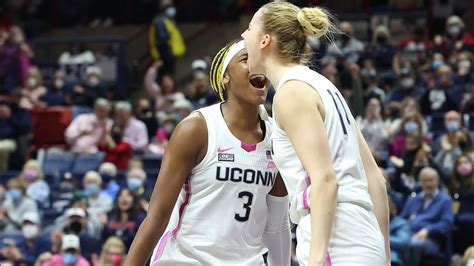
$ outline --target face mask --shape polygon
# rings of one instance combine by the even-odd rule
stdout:
[[[136,191],[142,187],[142,181],[140,179],[134,178],[128,178],[127,181],[127,185],[130,190],[135,191]]]
[[[113,133],[112,136],[112,138],[116,144],[121,142],[122,138],[122,134],[120,133]]]
[[[88,78],[88,84],[93,87],[97,86],[100,82],[99,78],[95,76],[92,76]]]
[[[467,261],[467,262],[466,266],[470,266],[474,265],[474,258],[469,258]]]
[[[412,133],[418,131],[418,125],[417,123],[412,121],[409,121],[404,124],[404,130],[408,133]]]
[[[405,89],[408,89],[413,87],[414,83],[414,79],[412,78],[403,78],[401,81],[401,87]]]
[[[111,266],[120,266],[122,263],[122,257],[121,255],[117,255],[113,254],[115,255],[110,255],[109,257],[109,261]]]
[[[166,7],[165,14],[166,16],[170,18],[174,18],[176,14],[176,8],[172,6],[171,6],[167,8]]]
[[[54,82],[54,86],[56,89],[60,89],[64,87],[65,83],[65,81],[61,79],[56,79]]]
[[[37,83],[37,82],[36,78],[32,77],[30,77],[26,80],[28,81],[26,82],[28,87],[31,88],[36,87]]]
[[[36,170],[30,169],[26,169],[25,171],[24,169],[23,175],[26,180],[30,182],[35,182],[33,181],[37,180],[38,176],[38,172]]]
[[[110,181],[114,179],[114,177],[108,174],[101,174],[102,179],[105,183],[109,183]]]
[[[34,238],[38,235],[39,231],[38,227],[35,225],[26,225],[22,227],[22,233],[25,238],[26,239],[30,239]]]
[[[184,117],[179,113],[175,113],[174,116],[175,114],[175,118],[177,122],[180,122]]]
[[[451,26],[448,28],[448,32],[450,36],[457,37],[461,32],[461,28],[458,26]]]
[[[75,263],[77,260],[77,255],[75,253],[67,252],[63,255],[63,262],[67,265],[71,265],[75,264]]]
[[[458,67],[459,68],[470,68],[471,66],[471,62],[468,60],[463,60],[459,62]]]
[[[459,130],[460,128],[460,123],[457,121],[449,121],[446,125],[447,130],[450,132],[454,132]]]
[[[466,176],[472,173],[472,164],[470,163],[462,163],[458,165],[456,169],[458,173],[462,176]]]
[[[70,222],[69,229],[73,232],[79,234],[82,230],[82,225],[80,221],[75,221],[71,223]]]
[[[86,196],[90,196],[97,195],[99,193],[100,189],[98,185],[96,184],[87,184],[89,185],[85,185],[84,192],[84,193]]]
[[[439,59],[435,59],[435,61],[434,59],[432,63],[432,67],[433,69],[437,69],[441,66],[444,65],[444,61]]]
[[[175,126],[172,124],[165,124],[164,127],[165,131],[169,134],[167,135],[171,135],[171,134],[173,131]]]
[[[18,189],[10,189],[7,193],[7,194],[13,201],[17,201],[21,199],[22,197],[22,192]]]
[[[378,35],[376,39],[379,44],[385,44],[387,39],[386,38],[385,36],[381,35],[379,37]]]

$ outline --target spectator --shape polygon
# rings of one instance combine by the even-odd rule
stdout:
[[[440,137],[440,148],[438,152],[435,157],[435,160],[442,170],[444,176],[449,178],[453,171],[453,167],[455,159],[463,153],[459,145],[459,141],[457,132],[461,129],[461,116],[459,112],[453,111],[448,111],[444,116],[444,125],[448,132]],[[447,184],[450,180],[443,180]],[[438,145],[434,145],[435,147]]]
[[[115,201],[116,196],[120,189],[120,187],[116,180],[117,173],[117,169],[115,165],[111,163],[107,162],[103,162],[100,166],[98,171],[103,181],[102,190],[103,193],[109,196],[112,200],[113,201]]]
[[[193,79],[186,89],[186,98],[190,100],[194,108],[196,109],[216,103],[219,100],[217,96],[212,90],[209,83],[208,66],[207,62],[202,59],[197,59],[192,62]]]
[[[394,190],[392,187],[392,176],[388,174],[386,170],[380,167],[379,168],[386,181],[387,190],[387,194],[392,202],[394,203],[397,211],[402,210],[404,205],[405,198],[403,194],[399,192]]]
[[[139,99],[138,99],[136,104],[135,113],[136,118],[144,123],[147,129],[148,137],[148,141],[150,142],[154,136],[155,133],[158,128],[158,120],[153,109],[150,101],[146,98],[141,98]]]
[[[410,114],[415,113],[420,113],[420,109],[418,103],[416,99],[411,97],[407,97],[401,102],[400,107],[396,106],[394,113],[399,113],[399,116],[396,116],[391,123],[390,128],[390,136],[394,136],[398,134],[402,131],[402,123]],[[421,131],[423,135],[428,134],[428,127],[425,120],[422,120],[422,126]],[[388,108],[393,108],[392,102]]]
[[[44,180],[44,174],[38,161],[31,159],[26,162],[23,168],[20,178],[27,186],[26,192],[27,196],[36,201],[39,206],[44,208],[49,207],[49,203],[50,189],[48,184]]]
[[[104,238],[107,238],[111,236],[117,236],[122,240],[125,245],[126,250],[128,250],[141,224],[145,217],[145,215],[140,205],[140,200],[137,195],[131,192],[131,190],[127,188],[123,188],[119,192],[113,209],[108,218],[108,222],[104,232]]]
[[[403,265],[407,258],[408,252],[408,246],[410,242],[411,234],[410,227],[407,221],[399,216],[397,208],[394,202],[389,198],[390,229],[390,240],[391,258],[391,262],[393,266],[399,265],[399,266]]]
[[[430,115],[440,113],[444,113],[448,111],[457,109],[455,100],[452,97],[448,92],[451,86],[452,72],[451,68],[447,65],[443,65],[438,68],[437,73],[439,77],[439,85],[434,88],[431,88],[423,94],[420,100],[420,105],[423,115]]]
[[[90,114],[82,114],[73,120],[66,130],[65,135],[67,143],[71,146],[71,150],[76,153],[93,154],[98,152],[98,146],[104,137],[110,130],[112,126],[112,121],[109,117],[110,107],[109,102],[104,99],[100,98],[95,101],[94,108],[94,113]]]
[[[33,265],[39,255],[50,250],[51,246],[50,240],[48,236],[41,236],[41,229],[40,218],[37,212],[30,212],[24,214],[22,218],[22,237],[19,242],[14,245],[8,246],[5,250],[4,248],[0,257],[0,261],[2,256],[6,259],[15,263],[19,265]]]
[[[474,161],[474,146],[473,146],[471,134],[468,129],[464,128],[461,128],[457,133],[458,143],[461,150],[462,150],[463,154],[467,155],[471,160],[472,161]]]
[[[359,55],[364,51],[364,46],[361,41],[360,41],[354,37],[353,29],[351,23],[346,21],[344,21],[339,24],[340,34],[338,39],[333,43],[329,46],[326,52],[326,56],[334,58],[338,57],[341,53],[346,58],[347,62],[352,64],[359,62]]]
[[[474,113],[474,82],[472,82],[466,85],[466,89],[467,93],[465,94],[461,103],[460,110],[463,114],[469,114]]]
[[[88,209],[87,208],[88,213],[96,214],[99,216],[104,215],[109,212],[112,208],[112,199],[107,195],[101,191],[102,183],[102,179],[100,175],[95,171],[88,171],[85,175],[83,180],[84,192],[85,196],[87,197]]]
[[[378,86],[378,79],[376,71],[374,68],[366,68],[361,71],[362,80],[365,85],[366,85],[366,90],[364,98],[365,102],[368,102],[370,98],[374,97],[378,98],[380,102],[385,103],[386,99],[386,95],[385,91]]]
[[[86,259],[86,258],[82,256],[81,251],[81,246],[79,238],[75,235],[70,234],[62,236],[61,253],[54,255],[51,258],[43,263],[42,266],[90,266],[90,263]]]
[[[463,263],[465,263],[465,265],[469,266],[474,264],[474,246],[471,246],[465,250],[463,257]]]
[[[452,15],[447,19],[446,24],[446,38],[449,44],[451,52],[459,51],[467,49],[471,49],[474,45],[474,38],[470,32],[465,29],[464,23],[460,17],[455,15]]]
[[[150,198],[151,195],[150,195],[145,186],[146,174],[144,170],[139,168],[131,168],[127,173],[127,186],[132,193],[137,196],[140,200],[140,204],[143,210],[147,211]]]
[[[449,191],[453,196],[456,194],[462,194],[472,192],[474,193],[474,175],[472,162],[470,158],[465,155],[460,155],[455,161],[453,168],[453,173],[449,183]]]
[[[70,94],[66,81],[64,72],[59,70],[54,73],[53,77],[53,81],[47,92],[39,99],[43,102],[49,107],[54,106],[63,106],[70,103],[71,99]]]
[[[395,48],[391,43],[391,36],[388,28],[384,25],[380,25],[375,28],[372,43],[366,46],[363,53],[361,57],[365,59],[372,59],[375,65],[375,67],[381,78],[383,80],[392,75],[391,71],[392,67],[392,62],[395,52]]]
[[[399,103],[403,101],[407,97],[412,97],[418,100],[423,94],[425,90],[424,88],[418,86],[416,81],[415,74],[412,69],[408,68],[402,68],[400,71],[399,81],[399,85],[390,92],[389,97],[390,104],[394,105],[395,103]]]
[[[126,250],[124,244],[120,238],[116,237],[109,237],[105,242],[102,248],[102,253],[101,251],[100,257],[94,256],[93,255],[92,264],[95,266],[105,265],[118,266],[122,265],[124,260],[124,256],[126,255]]]
[[[174,21],[176,13],[176,9],[173,5],[173,1],[167,0],[163,1],[160,1],[160,9],[158,15],[153,20],[150,26],[149,33],[149,44],[151,56],[155,60],[163,60],[164,70],[168,73],[174,73],[175,67],[175,59],[181,57],[185,54],[185,44],[181,35],[181,34]]]
[[[22,219],[25,213],[29,213],[31,212],[38,213],[38,210],[36,202],[25,195],[26,190],[24,185],[19,178],[13,178],[8,181],[7,186],[8,190],[6,194],[7,194],[7,198],[3,202],[2,206],[0,210],[0,232],[6,232],[10,233],[19,232],[21,229],[22,223]]]
[[[89,66],[86,70],[85,80],[79,84],[73,87],[72,100],[72,116],[74,120],[78,115],[83,114],[90,113],[94,102],[98,98],[107,98],[107,92],[101,81],[102,72],[100,68],[95,66]]]
[[[177,125],[177,120],[174,114],[168,114],[162,122],[162,127],[160,127],[157,131],[153,141],[148,147],[148,151],[151,153],[156,154],[163,155],[168,144],[169,138],[170,138],[172,133]]]
[[[457,85],[466,86],[474,81],[474,74],[472,71],[472,65],[474,61],[474,57],[472,53],[468,51],[463,51],[457,56],[456,63],[457,74],[455,77],[454,83]]]
[[[148,69],[144,79],[144,86],[147,91],[149,96],[153,98],[155,102],[155,109],[156,115],[160,121],[160,123],[167,113],[171,112],[171,108],[174,101],[184,98],[184,94],[178,91],[173,78],[170,74],[164,74],[161,78],[160,85],[156,82],[157,78],[157,73],[163,64],[159,61],[157,61]]]
[[[20,101],[20,107],[24,108],[29,110],[37,108],[43,108],[47,105],[39,99],[46,94],[47,90],[43,85],[42,76],[40,70],[36,67],[30,67],[28,71],[24,81],[24,87],[22,90],[22,97]]]
[[[439,190],[439,176],[437,171],[433,168],[427,167],[422,170],[419,177],[422,187],[422,191],[415,196],[410,198],[407,202],[400,216],[408,220],[412,234],[412,239],[410,245],[410,261],[407,265],[419,266],[421,258],[426,255],[433,256],[448,256],[443,251],[443,246],[446,242],[447,236],[451,233],[454,218],[453,215],[451,198],[443,192]]]
[[[16,122],[19,122],[12,119],[12,113],[10,106],[5,102],[0,102],[0,171],[5,171],[9,168],[10,154],[17,150],[17,145],[15,140],[17,127]]]
[[[86,199],[82,198],[81,195],[75,195],[68,209],[59,217],[55,220],[54,224],[45,229],[45,231],[50,232],[61,232],[65,230],[67,232],[73,232],[80,235],[82,237],[89,238],[93,239],[92,244],[99,240],[102,233],[103,226],[101,221],[99,217],[94,213],[87,213],[87,203]],[[58,249],[55,251],[59,251],[59,246]]]
[[[429,38],[426,34],[424,27],[417,24],[413,29],[412,35],[408,37],[403,39],[399,42],[398,47],[399,51],[396,56],[395,67],[396,72],[399,73],[400,65],[399,67],[398,62],[404,60],[404,59],[420,61],[426,59],[426,55],[428,51],[432,48],[433,44]]]
[[[382,106],[380,100],[376,98],[371,98],[368,102],[364,118],[358,117],[357,121],[361,131],[373,153],[386,156],[387,154],[387,146],[389,138],[389,133],[387,124],[382,117]]]
[[[405,115],[401,123],[401,128],[399,132],[392,139],[390,143],[390,155],[400,156],[404,153],[405,149],[405,140],[408,135],[412,135],[423,136],[422,128],[424,123],[422,116],[419,113],[413,112]],[[430,139],[426,139],[427,143]]]
[[[185,118],[193,111],[193,107],[191,103],[191,102],[186,99],[179,99],[181,100],[176,100],[173,104],[173,106],[175,117],[178,123]]]
[[[127,142],[123,136],[123,129],[119,125],[115,124],[112,127],[111,132],[105,136],[103,143],[99,144],[99,149],[106,152],[104,159],[104,162],[108,162],[112,163],[120,170],[126,170],[128,162],[132,155],[132,149],[131,145]]]
[[[124,140],[130,144],[134,152],[141,153],[145,150],[148,143],[148,137],[146,125],[141,121],[137,119],[133,116],[132,110],[132,106],[129,102],[125,101],[121,101],[116,103],[115,107],[116,117],[116,123],[124,129],[123,134]]]

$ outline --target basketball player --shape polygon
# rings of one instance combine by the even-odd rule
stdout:
[[[259,105],[263,103],[267,94],[266,79],[256,87],[250,85],[247,64],[247,56],[243,41],[228,44],[215,57],[211,66],[211,85],[223,102],[215,105],[200,109],[181,122],[174,131],[166,150],[147,215],[136,236],[129,252],[126,265],[144,265],[160,238],[151,258],[151,265],[263,265],[263,253],[268,250],[268,262],[273,265],[290,265],[290,237],[288,213],[288,198],[285,186],[272,160],[270,142],[271,129],[268,121],[264,121],[259,114]]]
[[[348,107],[339,91],[328,79],[305,66],[308,53],[306,40],[308,36],[327,37],[337,30],[330,20],[330,14],[319,8],[300,8],[289,3],[278,1],[266,4],[259,9],[252,19],[247,30],[242,34],[247,48],[249,72],[253,74],[263,74],[269,79],[276,91],[273,106],[275,122],[271,139],[274,153],[273,157],[282,175],[288,190],[291,204],[290,215],[293,221],[299,224],[297,231],[297,256],[302,265],[374,265],[384,265],[390,263],[388,208],[385,182],[355,121]],[[310,213],[298,218],[296,211],[301,200],[305,208],[310,208]]]

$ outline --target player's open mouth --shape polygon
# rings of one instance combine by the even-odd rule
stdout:
[[[259,89],[265,89],[267,82],[267,80],[265,76],[261,74],[253,74],[249,76],[249,82],[254,88]]]

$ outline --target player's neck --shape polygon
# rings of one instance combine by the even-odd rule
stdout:
[[[270,81],[273,86],[274,89],[277,90],[281,80],[283,76],[286,72],[289,69],[297,65],[298,64],[292,63],[281,62],[283,61],[274,57],[269,57],[265,59],[263,63],[265,67],[265,75],[269,81]]]
[[[221,109],[225,120],[229,127],[237,127],[243,130],[250,130],[254,128],[259,125],[258,110],[258,106],[250,105],[239,103],[240,104],[228,102],[221,105]]]

